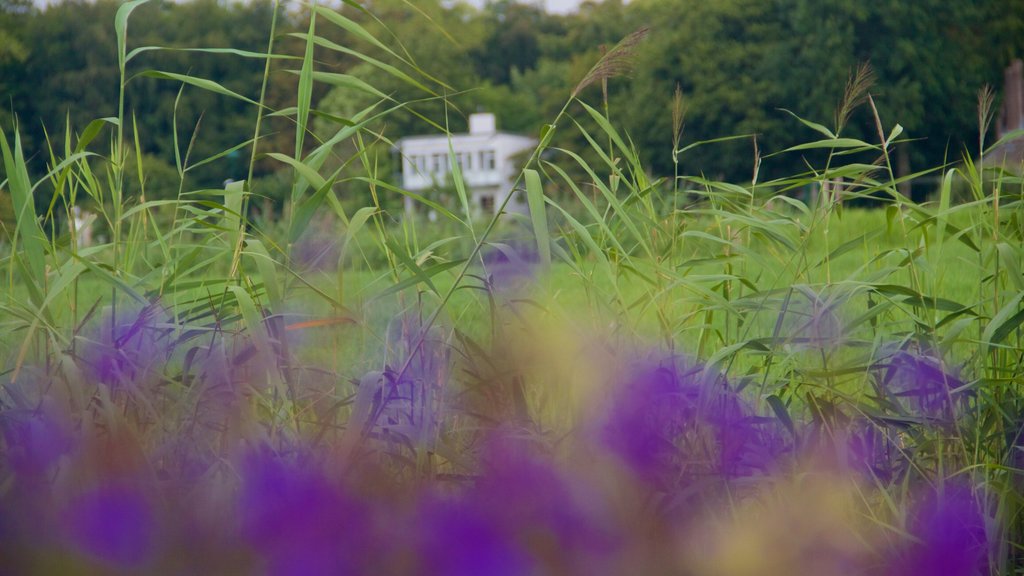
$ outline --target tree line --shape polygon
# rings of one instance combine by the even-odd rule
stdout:
[[[750,180],[756,149],[764,155],[816,137],[788,111],[854,138],[877,141],[873,112],[863,108],[846,116],[835,113],[853,70],[869,62],[874,104],[887,125],[902,124],[907,141],[896,148],[897,168],[906,173],[978,153],[977,93],[985,84],[1001,89],[1003,67],[1024,53],[1024,0],[880,0],[869,2],[842,0],[650,0],[584,2],[577,14],[551,15],[530,4],[493,0],[479,10],[462,2],[438,0],[372,0],[359,9],[347,1],[337,9],[404,54],[428,76],[431,94],[353,55],[320,47],[315,54],[320,69],[353,75],[377,89],[373,92],[317,83],[313,100],[318,118],[310,138],[381,99],[378,93],[408,104],[374,129],[386,169],[388,140],[444,128],[464,131],[468,113],[483,109],[496,113],[503,130],[537,135],[605,50],[636,29],[650,27],[646,39],[633,49],[631,73],[583,89],[580,98],[605,111],[621,126],[655,175],[671,176],[675,170],[737,181]],[[149,196],[170,198],[180,189],[175,163],[211,157],[251,138],[256,111],[251,105],[173,81],[134,74],[153,68],[213,80],[245,97],[258,98],[265,63],[260,58],[186,50],[190,48],[229,48],[256,53],[266,51],[275,4],[269,0],[241,2],[155,0],[136,10],[128,40],[129,49],[145,46],[166,48],[141,53],[132,63],[125,102],[138,133]],[[79,132],[94,118],[117,115],[118,71],[113,21],[119,2],[70,0],[40,8],[27,0],[0,0],[0,123],[9,134],[16,122],[36,176],[45,174],[49,146],[61,147],[66,127]],[[310,12],[298,3],[281,4],[274,51],[301,56]],[[235,152],[190,172],[185,190],[220,186],[223,180],[246,177],[248,154]],[[293,105],[297,63],[284,59],[273,62],[266,101],[275,110]],[[766,156],[760,168],[763,178],[807,170],[805,155]],[[255,170],[269,199],[282,192],[280,165],[263,159]],[[293,132],[287,118],[270,118],[264,128],[269,147],[287,148]],[[383,56],[380,47],[367,38],[317,29],[360,54]],[[672,145],[743,134],[752,136],[691,149],[674,159]],[[559,146],[581,149],[587,144],[578,137],[564,136]]]

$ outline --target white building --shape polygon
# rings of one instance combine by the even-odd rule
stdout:
[[[512,191],[513,182],[520,168],[513,160],[516,155],[534,148],[538,142],[534,138],[496,131],[495,115],[488,113],[476,113],[469,117],[469,134],[414,136],[399,139],[395,144],[401,160],[402,185],[407,190],[418,193],[440,187],[452,188],[450,169],[453,151],[473,207],[481,214],[494,214]],[[506,211],[527,212],[525,195],[516,193],[507,206]],[[406,213],[412,213],[415,203],[411,198],[405,197]]]

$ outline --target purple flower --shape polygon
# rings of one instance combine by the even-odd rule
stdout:
[[[700,367],[680,368],[670,359],[662,363],[641,365],[630,379],[614,393],[612,405],[599,434],[601,443],[619,457],[640,477],[665,490],[680,481],[703,476],[736,477],[749,475],[769,468],[782,449],[772,429],[774,421],[755,417],[723,379]]]
[[[884,482],[891,480],[898,471],[898,464],[901,459],[899,450],[890,440],[886,434],[886,429],[871,421],[864,421],[856,424],[844,435],[847,463],[854,471],[864,474],[867,478],[876,478]]]
[[[602,510],[594,509],[601,498],[592,483],[581,477],[571,479],[556,468],[550,458],[538,453],[532,441],[524,437],[515,437],[507,430],[499,430],[489,439],[482,461],[482,474],[467,495],[467,502],[489,519],[492,525],[514,540],[534,558],[562,568],[559,572],[590,573],[594,562],[613,553],[616,543],[607,527]]]
[[[502,243],[494,242],[489,245],[493,248],[485,252],[483,256],[484,270],[488,288],[500,293],[511,293],[518,292],[531,283],[535,276],[538,267],[539,261],[535,248],[529,248],[517,243]]]
[[[115,483],[94,489],[81,495],[70,504],[64,516],[69,538],[74,547],[97,560],[122,568],[138,568],[147,562],[154,552],[155,518],[150,503],[140,490],[128,485]]]
[[[965,385],[959,378],[944,369],[941,359],[923,355],[916,355],[904,350],[899,350],[876,364],[876,377],[882,391],[896,398],[904,409],[909,411],[913,415],[940,421],[951,421],[955,414],[954,410],[956,402],[967,397],[960,389]]]
[[[61,457],[71,452],[74,446],[74,440],[67,426],[48,412],[43,409],[20,415],[13,412],[5,413],[3,432],[9,464],[14,471],[27,479],[45,475]]]
[[[138,311],[120,306],[98,322],[95,336],[85,341],[81,348],[80,356],[83,361],[86,372],[98,383],[114,387],[138,384],[156,370],[161,369],[169,356],[167,338],[169,331],[160,327],[160,323],[166,323],[166,315],[159,305],[151,304]]]
[[[944,492],[929,491],[915,508],[909,523],[909,530],[913,540],[893,564],[893,576],[929,576],[941,574],[945,576],[977,576],[988,573],[988,545],[985,526],[985,518],[969,487],[957,485],[946,485]]]
[[[381,392],[382,417],[379,422],[381,426],[400,428],[410,441],[418,445],[435,439],[440,425],[444,391],[448,383],[451,351],[441,329],[434,327],[427,330],[418,314],[406,313],[393,318],[388,327],[388,344],[384,386]]]
[[[276,576],[335,575],[359,573],[364,545],[368,542],[368,524],[366,512],[361,505],[328,480],[313,463],[290,464],[266,450],[247,456],[243,466],[243,486],[238,508],[243,536],[252,549],[267,559],[269,573]]]
[[[474,576],[486,574],[492,576],[516,576],[535,573],[529,556],[490,518],[470,502],[459,499],[441,499],[437,497],[431,497],[424,500],[417,515],[419,534],[417,549],[420,562],[418,573],[451,576]]]

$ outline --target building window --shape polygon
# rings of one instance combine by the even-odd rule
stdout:
[[[456,163],[461,171],[466,171],[465,160],[465,155],[460,152],[456,154]]]
[[[432,157],[432,173],[439,175],[446,173],[445,167],[446,155],[442,154],[434,154]]]
[[[492,171],[496,168],[496,164],[495,153],[493,150],[486,150],[480,152],[480,162],[482,170]]]
[[[421,155],[419,156],[415,156],[417,169],[420,174],[426,173],[426,160],[427,162],[426,156]]]
[[[493,195],[485,195],[481,197],[481,208],[484,213],[493,213],[495,206],[495,199]]]

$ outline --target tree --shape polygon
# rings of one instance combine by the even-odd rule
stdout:
[[[635,8],[644,21],[659,23],[638,50],[634,78],[629,89],[616,100],[615,109],[623,112],[631,133],[656,174],[673,173],[671,99],[676,86],[680,87],[687,105],[685,137],[689,142],[739,134],[757,134],[762,142],[770,145],[786,119],[774,109],[785,105],[786,82],[776,74],[784,44],[780,14],[775,5],[757,0],[724,0],[717,2],[682,1],[640,3]],[[753,161],[753,144],[746,140],[694,149],[683,157],[684,172],[734,179],[749,178]]]

